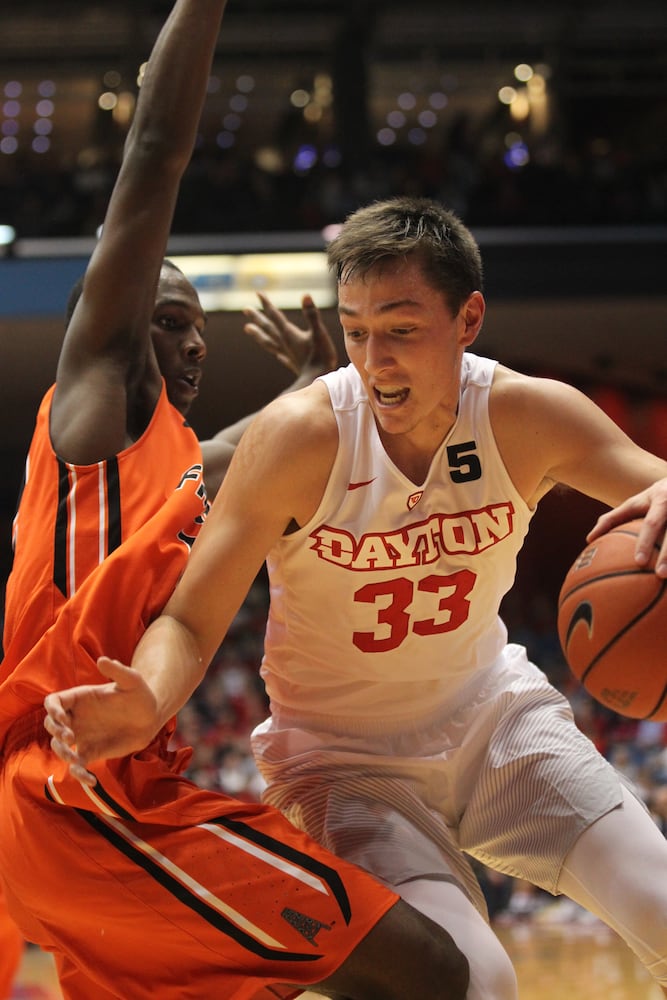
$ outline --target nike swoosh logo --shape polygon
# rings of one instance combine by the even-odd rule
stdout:
[[[378,477],[374,477],[371,479],[366,481],[358,482],[351,482],[348,484],[347,491],[352,491],[371,484]]]
[[[575,610],[570,620],[567,631],[566,638],[566,646],[568,645],[572,634],[578,623],[582,621],[586,623],[589,638],[592,632],[593,616],[593,610],[591,604],[585,601],[580,603]]]

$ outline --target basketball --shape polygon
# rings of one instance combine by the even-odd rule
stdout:
[[[634,551],[641,521],[635,520],[614,528],[586,547],[572,564],[564,579],[558,600],[558,630],[561,646],[570,669],[594,699],[619,714],[632,718],[667,721],[667,580],[658,578],[653,570],[658,552],[657,545],[648,566],[641,567],[634,561]]]

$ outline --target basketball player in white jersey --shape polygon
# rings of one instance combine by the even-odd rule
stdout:
[[[139,643],[130,669],[104,657],[99,664],[109,684],[60,691],[45,700],[54,748],[83,782],[95,782],[87,767],[95,760],[139,750],[186,700],[200,679],[266,557],[272,594],[262,673],[271,702],[271,717],[253,733],[253,749],[267,784],[266,799],[333,851],[369,870],[449,931],[470,962],[469,1000],[517,1000],[517,983],[512,964],[489,926],[469,858],[575,900],[617,930],[667,994],[667,843],[642,805],[576,725],[568,703],[518,645],[510,644],[498,608],[514,579],[518,554],[539,500],[559,482],[646,521],[639,544],[644,554],[667,520],[667,463],[636,445],[587,397],[561,382],[525,376],[471,352],[485,315],[480,250],[458,217],[429,200],[400,198],[373,204],[351,215],[329,247],[329,261],[338,279],[339,311],[350,365],[268,405],[246,432],[173,598]],[[667,578],[667,545],[655,571]]]

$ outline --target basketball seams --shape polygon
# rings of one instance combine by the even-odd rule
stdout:
[[[665,581],[662,581],[662,585],[659,589],[658,593],[654,595],[650,602],[646,605],[610,639],[608,643],[598,651],[589,664],[580,675],[580,679],[585,687],[585,682],[591,671],[605,654],[640,621],[646,616],[661,599],[665,591]],[[656,707],[652,711],[656,711]]]
[[[572,585],[571,589],[566,592],[561,591],[558,603],[558,610],[560,611],[566,602],[578,591],[594,583],[619,577],[632,576],[654,576],[653,570],[638,567],[625,570],[611,570],[606,572],[602,572],[597,576],[591,576]]]

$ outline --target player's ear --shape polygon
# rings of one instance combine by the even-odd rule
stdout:
[[[460,311],[460,316],[462,320],[462,331],[461,342],[464,346],[468,346],[474,342],[481,329],[485,313],[485,301],[482,293],[478,291],[474,291],[463,304]]]

